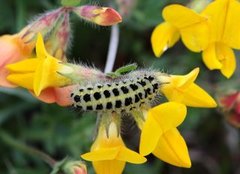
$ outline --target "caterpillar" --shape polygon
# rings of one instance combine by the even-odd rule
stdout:
[[[135,71],[122,76],[121,77],[92,84],[84,85],[87,87],[80,86],[75,89],[71,94],[71,98],[73,103],[73,106],[83,111],[112,111],[120,113],[123,112],[129,112],[140,107],[149,107],[155,103],[158,99],[160,95],[158,90],[161,84],[155,76],[153,72],[146,71],[142,71],[138,70],[140,71]]]

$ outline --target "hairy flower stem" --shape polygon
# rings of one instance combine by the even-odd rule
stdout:
[[[109,44],[108,52],[106,64],[104,72],[107,73],[112,71],[113,69],[114,64],[116,57],[117,51],[119,40],[119,26],[117,25],[115,25],[111,27],[110,43]]]
[[[30,147],[23,143],[18,141],[12,137],[8,134],[1,130],[0,133],[0,139],[5,143],[10,146],[15,148],[16,149],[21,151],[30,155],[33,155],[40,158],[52,167],[56,164],[56,161],[48,155],[43,152],[32,147]]]

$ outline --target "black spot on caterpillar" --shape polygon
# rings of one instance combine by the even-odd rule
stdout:
[[[85,85],[88,87],[79,87],[72,92],[71,97],[73,102],[73,106],[84,111],[112,111],[120,113],[123,112],[129,112],[140,107],[151,107],[152,103],[158,101],[159,97],[159,88],[161,84],[157,79],[152,72],[142,71],[135,71],[134,73],[130,73],[115,79],[101,82],[95,84]]]

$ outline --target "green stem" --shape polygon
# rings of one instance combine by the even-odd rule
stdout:
[[[25,24],[26,14],[26,8],[25,4],[26,5],[23,0],[20,0],[16,1],[17,5],[16,4],[17,10],[16,8],[17,13],[16,26],[17,32],[21,30]]]
[[[0,139],[5,143],[10,146],[14,147],[14,148],[19,150],[30,155],[33,155],[40,158],[52,167],[56,164],[56,161],[48,155],[43,152],[32,147],[30,147],[23,143],[18,141],[5,132],[1,130],[0,131]]]

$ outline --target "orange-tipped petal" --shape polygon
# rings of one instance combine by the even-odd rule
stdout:
[[[33,47],[34,47],[32,43],[26,44],[24,42],[17,33],[16,35],[5,35],[0,37],[0,82],[0,86],[9,87],[15,87],[15,85],[8,81],[6,78],[9,73],[9,72],[6,68],[7,65],[10,64],[14,63],[29,57],[31,54]]]
[[[64,87],[51,87],[43,90],[39,96],[34,95],[34,93],[31,93],[40,100],[46,103],[55,103],[61,106],[68,106],[72,105],[72,101],[70,97],[71,93],[75,87],[76,86],[68,86]]]
[[[77,15],[86,20],[97,24],[103,26],[110,26],[118,23],[122,21],[122,18],[119,13],[112,8],[108,7],[102,7],[89,5],[85,5],[77,8],[74,8],[74,11]]]

